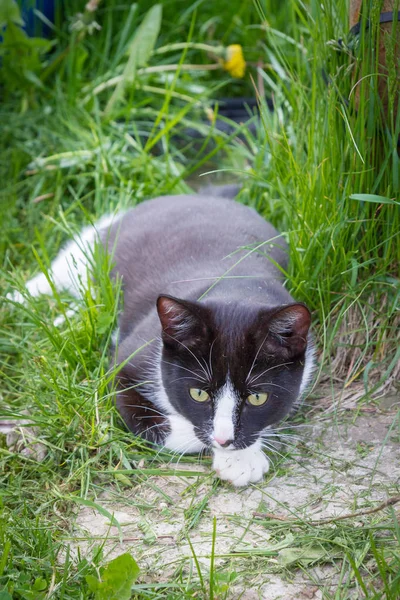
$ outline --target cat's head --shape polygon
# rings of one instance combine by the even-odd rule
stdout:
[[[162,381],[169,400],[178,412],[193,423],[197,437],[206,445],[217,448],[240,449],[253,444],[267,427],[276,423],[290,413],[309,379],[311,371],[310,354],[307,350],[311,317],[306,305],[296,303],[277,308],[265,309],[240,303],[224,303],[215,301],[191,302],[161,295],[157,302],[157,308],[162,327]]]

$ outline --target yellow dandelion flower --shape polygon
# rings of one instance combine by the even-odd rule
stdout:
[[[244,58],[243,51],[241,45],[237,44],[232,44],[234,45],[229,45],[226,49],[226,56],[222,63],[223,68],[234,78],[243,78],[245,73],[246,67],[246,63]]]

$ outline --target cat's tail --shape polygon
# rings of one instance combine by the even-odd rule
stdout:
[[[219,197],[234,200],[239,193],[242,186],[238,184],[226,184],[224,185],[207,185],[199,189],[198,193],[203,196],[214,197]]]
[[[85,227],[60,250],[47,272],[41,272],[26,283],[26,290],[30,296],[52,295],[54,286],[58,291],[67,290],[76,298],[80,298],[87,285],[88,271],[93,262],[93,254],[95,245],[99,238],[99,234],[108,228],[119,219],[121,215],[109,215],[104,216],[94,224]],[[25,295],[17,290],[7,295],[10,300],[19,303],[25,303]]]

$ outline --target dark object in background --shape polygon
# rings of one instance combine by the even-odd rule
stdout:
[[[259,128],[259,120],[252,117],[255,115],[259,116],[259,109],[257,99],[253,98],[238,97],[236,98],[223,98],[212,101],[211,108],[213,110],[217,109],[217,117],[215,123],[215,128],[220,131],[228,135],[233,134],[236,128],[235,124],[240,125],[249,122],[247,128],[254,136]],[[189,128],[184,131],[183,137],[192,138],[200,138],[204,136],[196,129]],[[270,98],[266,98],[265,100],[269,110],[272,112],[274,108],[273,102]],[[226,119],[233,123],[226,122]],[[205,121],[209,125],[210,121]]]
[[[371,67],[372,74],[374,70],[378,68],[377,91],[382,103],[383,111],[387,124],[396,123],[399,99],[400,70],[399,66],[400,52],[400,15],[398,0],[383,0],[380,7],[379,24],[379,37],[376,51],[378,60],[374,58]],[[362,0],[351,0],[350,5],[349,23],[352,35],[360,35],[363,27],[365,30],[364,36],[372,36],[370,29],[369,14]],[[362,86],[359,82],[365,80],[365,74],[357,70],[353,74],[355,85],[355,105],[358,110],[360,93],[369,94],[370,84]],[[391,97],[388,83],[390,75],[398,80]],[[364,51],[372,51],[366,43]]]
[[[238,123],[244,122],[249,119],[251,114],[254,113],[254,108],[258,113],[258,106],[257,99],[253,97],[249,98],[240,97],[236,98],[225,98],[217,100],[212,104],[213,110],[218,103],[218,114],[223,117],[227,118]],[[271,99],[266,99],[267,106],[273,112],[273,103]]]
[[[257,99],[253,97],[236,97],[232,98],[222,98],[214,100],[211,105],[211,110],[217,110],[217,117],[214,128],[230,136],[235,130],[237,125],[241,125],[249,122],[247,127],[250,133],[255,135],[259,127],[259,123],[258,119],[253,119],[254,115],[259,116],[259,111]],[[51,37],[52,33],[51,27],[45,23],[45,19],[50,23],[54,23],[56,10],[54,0],[36,0],[36,3],[31,0],[22,0],[20,6],[21,13],[24,23],[23,28],[29,37]],[[187,128],[177,136],[185,140],[190,139],[200,139],[204,137],[197,129]],[[273,101],[267,97],[266,102],[269,110],[273,111]],[[44,19],[40,18],[39,13],[43,15]],[[211,124],[204,119],[204,123]]]
[[[34,2],[27,0],[22,0],[20,4],[21,15],[24,22],[23,28],[29,37],[50,37],[52,32],[51,28],[38,16],[36,11],[40,12],[50,23],[54,23],[55,17],[55,4],[54,0],[37,0]]]

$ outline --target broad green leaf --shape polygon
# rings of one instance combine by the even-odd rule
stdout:
[[[19,92],[30,91],[36,87],[43,87],[42,83],[38,77],[38,73],[42,70],[42,62],[41,57],[52,47],[52,42],[41,38],[31,38],[17,25],[13,22],[9,22],[3,34],[3,38],[0,47],[0,54],[2,61],[0,72],[0,78],[8,91],[18,90]]]
[[[38,590],[33,587],[31,588],[33,589],[25,590],[27,589],[16,588],[15,591],[17,591],[19,595],[18,597],[19,597],[23,600],[45,600],[45,598],[47,594],[43,591]]]
[[[146,65],[149,58],[153,51],[161,28],[162,12],[162,4],[156,4],[147,12],[141,24],[135,33],[131,42],[128,47],[128,55],[131,56],[134,52],[137,56],[137,66],[141,67]]]
[[[85,578],[89,588],[91,592],[92,592],[96,593],[98,590],[102,582],[92,575],[88,574]]]
[[[400,203],[395,201],[395,200],[385,197],[373,194],[352,194],[349,199],[360,201],[382,204],[400,204]]]
[[[3,590],[1,591],[0,592],[0,600],[12,600],[12,596],[9,594],[7,590]]]
[[[86,581],[90,589],[95,595],[95,600],[129,600],[132,594],[131,589],[134,582],[137,578],[140,570],[136,562],[130,554],[126,553],[119,556],[115,559],[111,561],[100,571],[101,579],[100,581],[91,575],[86,575]]]
[[[20,10],[17,3],[13,0],[0,0],[0,29],[10,23],[14,23],[23,26],[24,24],[20,14]]]
[[[36,578],[34,583],[32,587],[32,590],[39,591],[43,591],[47,588],[47,584],[46,580],[40,577],[39,577],[37,578]]]
[[[122,97],[126,85],[135,81],[137,68],[146,64],[153,50],[158,37],[161,25],[162,13],[162,4],[156,4],[147,12],[141,24],[137,29],[129,46],[129,55],[127,63],[122,74],[122,78],[118,83],[105,109],[106,114],[110,112],[117,101]]]

